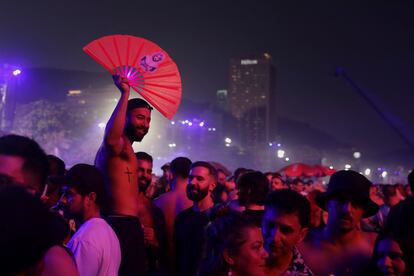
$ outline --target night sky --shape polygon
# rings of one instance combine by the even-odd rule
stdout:
[[[282,116],[306,123],[329,134],[342,141],[370,154],[384,153],[408,147],[395,133],[351,87],[344,79],[334,77],[335,67],[344,67],[349,75],[364,88],[375,94],[389,111],[395,115],[414,133],[413,101],[414,61],[414,4],[410,1],[215,1],[56,1],[2,1],[0,5],[0,61],[30,67],[51,67],[92,71],[103,70],[81,51],[83,46],[100,36],[121,33],[143,37],[154,41],[167,51],[179,66],[182,75],[184,97],[198,102],[214,101],[216,91],[227,87],[229,58],[242,55],[269,52],[273,57],[277,70],[277,84],[278,102],[275,111]]]

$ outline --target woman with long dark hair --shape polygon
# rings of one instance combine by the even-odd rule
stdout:
[[[407,264],[406,257],[403,251],[403,247],[400,241],[391,234],[389,233],[381,233],[377,238],[376,243],[374,248],[373,259],[372,266],[373,264],[374,275],[387,275],[400,276],[407,275]]]

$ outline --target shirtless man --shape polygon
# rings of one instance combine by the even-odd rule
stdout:
[[[119,275],[144,275],[146,270],[145,259],[144,234],[141,224],[137,216],[139,208],[137,200],[138,195],[137,174],[137,161],[131,144],[136,141],[140,142],[147,133],[150,125],[152,107],[148,103],[141,99],[132,99],[128,101],[130,93],[130,87],[126,78],[116,75],[113,77],[115,84],[121,92],[120,98],[107,124],[103,142],[97,153],[95,161],[96,166],[102,171],[106,179],[107,190],[110,192],[111,202],[111,216],[108,217],[108,221],[117,235],[120,242],[122,256]]]
[[[305,261],[309,266],[315,275],[360,275],[367,267],[373,252],[376,234],[363,232],[360,229],[360,222],[362,218],[369,217],[377,213],[379,206],[370,199],[369,194],[371,182],[362,175],[353,171],[338,171],[331,176],[328,186],[327,192],[319,194],[316,199],[318,205],[329,213],[327,225],[322,229],[317,229],[310,233],[305,242],[300,245],[299,248]]]
[[[174,222],[177,215],[182,211],[192,206],[193,202],[186,196],[186,191],[190,169],[192,163],[191,160],[185,157],[176,157],[170,164],[170,168],[172,180],[170,184],[172,189],[170,192],[163,194],[155,200],[155,204],[161,209],[164,214],[166,224],[166,228],[168,244],[168,255],[170,259],[170,266],[172,266],[174,250],[173,245],[173,238]]]
[[[192,164],[191,160],[185,157],[177,157],[171,162],[170,167],[171,175],[172,179],[170,184],[172,188],[171,191],[162,195],[155,200],[155,203],[164,213],[167,225],[167,231],[172,238],[172,233],[174,225],[174,220],[177,215],[182,211],[192,206],[192,201],[187,197],[186,193],[186,189],[188,181],[188,177],[190,169],[191,164]]]

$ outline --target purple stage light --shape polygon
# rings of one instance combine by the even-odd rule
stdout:
[[[19,69],[14,70],[12,73],[14,76],[17,76],[21,74],[21,70]]]
[[[203,121],[199,123],[199,126],[202,127],[204,126],[205,122]]]

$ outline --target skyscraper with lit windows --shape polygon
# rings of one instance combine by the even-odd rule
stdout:
[[[257,148],[268,143],[272,139],[271,135],[274,134],[276,121],[275,106],[275,93],[276,71],[269,53],[265,53],[258,56],[250,56],[239,58],[233,58],[230,62],[230,75],[228,91],[228,103],[231,114],[238,119],[239,125],[239,136],[243,145],[249,148]]]

